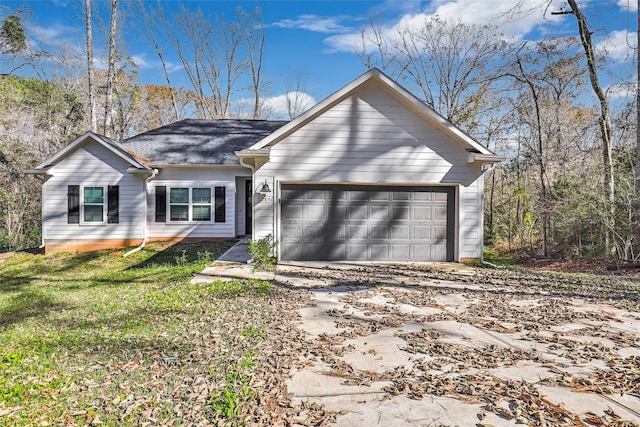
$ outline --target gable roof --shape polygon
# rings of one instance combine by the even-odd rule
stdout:
[[[141,134],[121,141],[122,145],[132,150],[145,159],[147,164],[158,165],[240,165],[239,159],[234,153],[252,146],[286,124],[288,121],[248,120],[222,119],[213,120],[185,119]]]
[[[63,148],[31,170],[26,171],[32,173],[41,173],[45,172],[54,165],[74,151],[81,145],[85,143],[89,140],[93,140],[112,152],[130,164],[136,169],[147,170],[150,169],[137,159],[135,154],[128,151],[119,143],[107,137],[88,131],[74,140],[70,144]]]
[[[254,153],[259,154],[306,124],[348,97],[364,84],[371,81],[377,82],[397,96],[402,102],[432,124],[466,147],[472,157],[477,158],[481,156],[484,163],[494,163],[504,160],[504,157],[497,155],[476,141],[435,111],[406,89],[393,80],[377,68],[373,68],[368,71],[299,116],[249,148],[241,154],[248,155]]]

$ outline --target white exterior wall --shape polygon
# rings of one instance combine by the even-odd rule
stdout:
[[[240,166],[236,167],[212,166],[195,166],[191,167],[166,167],[159,170],[159,174],[149,182],[147,190],[147,210],[148,234],[151,239],[156,238],[232,238],[236,236],[236,176],[245,176],[250,177],[251,173],[249,169]],[[155,222],[155,186],[180,187],[212,187],[221,186],[225,187],[225,223],[213,221],[214,206],[212,206],[212,222],[170,222],[167,208],[167,222]],[[212,193],[212,205],[215,197]]]
[[[143,178],[127,173],[130,164],[100,144],[89,140],[53,167],[53,175],[43,185],[43,236],[45,240],[64,240],[68,241],[94,239],[142,239]],[[67,201],[68,185],[98,186],[119,185],[119,224],[67,224]]]
[[[376,83],[369,81],[345,99],[271,147],[270,160],[256,171],[254,178],[254,188],[266,180],[276,193],[274,198],[254,201],[254,240],[272,232],[278,240],[277,205],[279,183],[339,183],[425,185],[457,185],[457,241],[454,258],[480,258],[482,245],[482,197],[483,185],[481,168],[468,164],[468,152],[461,144],[432,125]]]

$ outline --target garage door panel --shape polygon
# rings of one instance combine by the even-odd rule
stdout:
[[[347,248],[348,260],[361,261],[365,261],[369,259],[367,248],[367,244],[354,244],[348,243]]]
[[[411,244],[410,247],[411,258],[420,259],[433,259],[432,251],[433,247],[432,245],[420,244]]]
[[[392,195],[393,193],[392,199],[395,201],[410,201],[410,193],[407,191],[393,191]]]
[[[347,206],[343,204],[337,204],[333,203],[329,205],[327,214],[329,219],[333,222],[334,221],[342,221],[348,219],[347,212]]]
[[[447,253],[447,249],[445,244],[442,244],[438,245],[432,245],[431,248],[431,254],[430,254],[432,259],[446,259]]]
[[[432,227],[432,229],[433,233],[432,238],[433,239],[437,242],[444,242],[446,241],[447,233],[447,227],[445,226],[436,226]]]
[[[407,225],[397,226],[399,225],[392,225],[391,229],[392,233],[391,235],[391,239],[395,241],[398,240],[409,240],[410,238],[410,231],[411,227],[408,223]]]
[[[445,206],[435,206],[433,209],[434,215],[434,219],[438,221],[447,221],[447,207]]]
[[[325,191],[313,190],[306,192],[306,199],[309,200],[325,200],[326,196]]]
[[[368,232],[368,224],[356,224],[350,223],[348,227],[349,231],[348,240],[368,240],[369,237]]]
[[[282,260],[323,260],[442,261],[453,258],[452,235],[453,189],[442,187],[380,187],[329,185],[292,185],[283,184],[281,195],[282,199],[280,245]]]
[[[392,219],[395,221],[405,220],[409,220],[410,218],[410,208],[407,204],[407,206],[392,206]]]
[[[363,203],[364,204],[350,204],[348,209],[349,211],[349,220],[366,220],[369,214],[367,205]]]
[[[431,239],[431,226],[429,225],[424,225],[422,226],[418,225],[414,225],[413,228],[413,233],[412,238],[415,240],[423,240],[425,244],[429,244],[428,243]]]
[[[373,201],[386,201],[390,200],[390,192],[386,191],[381,191],[377,192],[371,192],[370,200]]]
[[[413,201],[420,202],[429,202],[433,200],[433,193],[429,192],[414,192],[413,194],[412,192],[413,200]]]
[[[370,252],[370,259],[381,260],[389,260],[390,258],[389,244],[378,244],[372,243],[369,248]]]
[[[287,205],[283,205],[282,212],[282,217],[291,220],[303,220],[303,205],[285,204]]]
[[[441,202],[445,204],[446,204],[448,200],[447,193],[443,193],[442,192],[438,193],[432,193],[433,200],[436,202]]]
[[[379,225],[373,224],[370,228],[370,240],[384,240],[386,241],[390,239],[389,229],[386,223],[382,224],[377,224]]]
[[[431,220],[432,216],[432,207],[430,206],[414,206],[412,210],[413,210],[413,215],[412,219],[417,221],[424,220],[426,221]]]
[[[371,202],[377,204],[372,204],[370,207],[369,218],[374,221],[388,221],[390,218],[389,212],[391,207],[387,205],[380,205],[376,202]]]
[[[303,227],[301,221],[300,223],[290,224],[286,225],[287,232],[282,234],[282,241],[289,243],[300,242],[304,240]]]
[[[391,259],[410,259],[411,257],[410,247],[409,244],[397,245],[399,244],[392,244],[391,247]]]
[[[318,205],[314,204],[310,204],[305,206],[305,212],[304,212],[306,220],[317,221],[321,221],[325,219],[325,204]]]

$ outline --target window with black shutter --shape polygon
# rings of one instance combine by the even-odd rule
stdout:
[[[166,186],[155,186],[155,222],[166,222]]]
[[[215,222],[226,222],[226,198],[225,193],[226,187],[215,187]]]
[[[80,220],[80,185],[68,185],[68,224],[79,224]]]
[[[107,199],[108,206],[107,207],[107,222],[111,224],[119,223],[119,186],[115,185],[111,186],[112,185],[108,186]]]

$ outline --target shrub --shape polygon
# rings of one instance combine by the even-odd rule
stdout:
[[[270,234],[259,240],[251,240],[249,243],[249,255],[252,257],[254,265],[254,270],[270,271],[274,271],[277,264],[276,247],[276,243],[273,239],[273,236]]]

